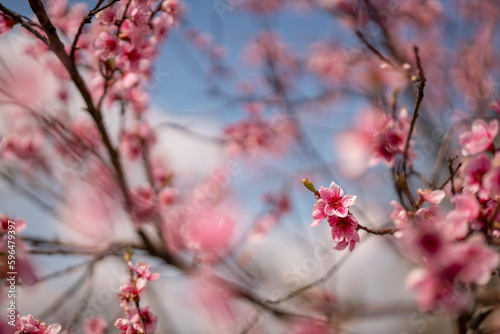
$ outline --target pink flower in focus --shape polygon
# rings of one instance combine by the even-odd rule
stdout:
[[[313,223],[309,226],[311,227],[317,227],[326,216],[325,212],[325,208],[326,204],[322,201],[318,199],[318,202],[314,204],[312,214],[313,219]]]
[[[84,334],[104,334],[107,327],[107,323],[105,319],[101,316],[100,317],[94,318],[87,318],[85,321],[83,329]]]
[[[143,333],[145,332],[150,333],[154,333],[156,329],[158,320],[156,316],[151,312],[151,307],[147,307],[141,308],[140,316],[144,322],[146,332],[142,326],[139,315],[135,307],[131,308],[127,316],[129,320],[133,325],[137,332]]]
[[[340,242],[337,243],[336,247],[334,247],[334,249],[339,250],[345,250],[348,246],[351,253],[354,249],[357,242],[358,244],[360,240],[359,234],[356,232],[354,236],[350,241],[344,240]]]
[[[16,322],[17,324],[17,329],[13,334],[58,334],[61,330],[61,325],[56,323],[56,324],[47,325],[45,322],[42,322],[34,317],[30,314],[31,315],[19,317]]]
[[[328,216],[332,216],[345,217],[348,215],[349,207],[356,203],[355,202],[357,196],[351,195],[344,195],[342,188],[338,186],[335,182],[332,182],[329,188],[320,187],[319,191],[320,197],[319,201],[321,201],[325,203],[324,213]]]
[[[332,229],[331,233],[332,237],[335,242],[340,242],[344,240],[348,241],[352,240],[357,233],[357,229],[358,223],[354,216],[350,214],[345,217],[331,216],[330,215],[327,219]]]
[[[461,153],[465,156],[483,152],[489,150],[495,150],[493,142],[499,130],[498,126],[498,122],[495,118],[488,125],[482,120],[477,120],[473,122],[471,130],[465,133],[462,133],[459,137],[459,141],[463,148]]]

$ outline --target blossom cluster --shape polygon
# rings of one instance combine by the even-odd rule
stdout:
[[[152,333],[156,330],[157,318],[151,311],[151,307],[140,307],[139,303],[141,299],[141,294],[144,290],[148,281],[158,280],[160,274],[151,272],[149,265],[144,262],[137,263],[133,266],[132,262],[128,261],[128,266],[130,274],[130,280],[121,286],[119,296],[120,304],[125,310],[126,314],[126,318],[120,318],[116,320],[115,327],[123,334],[131,334]]]
[[[248,112],[248,117],[245,119],[227,126],[224,130],[224,136],[227,142],[227,146],[226,150],[229,155],[239,155],[254,156],[259,151],[269,152],[275,154],[280,154],[288,152],[290,144],[293,142],[296,136],[296,129],[292,122],[282,116],[271,118],[265,118],[262,116],[263,110],[263,104],[253,103],[251,104],[245,104],[244,107]]]
[[[346,176],[352,177],[356,177],[364,173],[367,167],[374,166],[378,164],[383,163],[390,167],[394,166],[396,158],[404,153],[408,139],[408,135],[411,121],[405,108],[402,108],[396,117],[375,109],[369,109],[365,110],[360,114],[354,129],[342,131],[337,137],[336,145],[343,163],[341,167]],[[410,163],[417,157],[413,150],[413,141],[410,140],[408,149],[406,153]]]
[[[400,203],[393,201],[394,212],[390,215],[398,231],[395,235],[401,239],[408,253],[422,264],[410,273],[407,283],[410,288],[417,292],[417,299],[420,306],[427,309],[442,307],[452,310],[460,310],[468,305],[470,295],[465,287],[475,285],[484,285],[491,279],[491,275],[500,265],[500,257],[493,245],[498,245],[500,238],[499,193],[500,185],[500,156],[494,144],[494,139],[498,132],[498,120],[492,120],[488,126],[483,120],[476,120],[469,131],[465,131],[459,137],[464,157],[463,164],[458,173],[444,190],[419,189],[418,210],[406,210]],[[453,205],[453,209],[445,213],[440,204],[446,197]]]
[[[333,239],[338,245],[334,248],[338,250],[343,250],[348,247],[351,252],[360,240],[359,235],[357,231],[358,227],[358,221],[349,211],[349,207],[355,204],[357,196],[353,195],[344,195],[343,189],[334,182],[332,182],[329,188],[320,187],[316,195],[317,199],[317,203],[313,207],[312,215],[314,220],[310,227],[318,226],[325,217],[331,228],[331,234]]]
[[[58,334],[61,330],[61,325],[57,323],[48,325],[44,322],[41,321],[37,318],[30,314],[31,315],[18,317],[16,321],[16,329],[13,334]]]

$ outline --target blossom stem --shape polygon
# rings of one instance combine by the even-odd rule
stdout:
[[[371,234],[380,235],[385,235],[389,234],[391,235],[398,231],[397,230],[396,228],[377,229],[372,229],[362,225],[358,223],[357,229],[360,229],[365,231]]]

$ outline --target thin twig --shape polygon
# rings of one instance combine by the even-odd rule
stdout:
[[[73,40],[70,52],[70,58],[74,60],[74,55],[77,49],[77,44],[79,40],[79,38],[83,32],[83,31],[85,24],[91,23],[92,18],[98,13],[112,6],[112,5],[121,0],[111,0],[110,3],[109,3],[102,7],[100,7],[105,0],[99,0],[95,7],[83,18],[80,24],[77,32]]]
[[[278,304],[293,298],[314,287],[318,285],[327,281],[346,261],[350,256],[346,255],[336,263],[327,271],[327,273],[320,278],[304,286],[292,291],[285,296],[275,300],[266,300],[266,303],[271,304]]]

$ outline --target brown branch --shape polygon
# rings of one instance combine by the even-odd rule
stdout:
[[[285,296],[280,298],[276,300],[265,300],[269,304],[278,304],[293,298],[314,287],[318,285],[327,281],[346,261],[350,256],[346,255],[331,267],[324,276],[304,286],[292,291]]]
[[[396,228],[377,229],[372,229],[362,225],[358,223],[358,229],[364,230],[365,231],[371,234],[378,235],[391,235],[398,231]]]
[[[34,27],[35,24],[32,22],[23,18],[21,15],[7,8],[3,5],[0,2],[0,11],[4,13],[3,14],[8,16],[10,18],[15,21],[31,33],[37,38],[47,45],[49,44],[47,37],[39,33]]]
[[[360,30],[356,30],[355,33],[356,35],[370,51],[374,54],[382,61],[390,66],[396,70],[401,74],[406,77],[409,77],[409,73],[400,68],[400,67],[391,60],[390,59],[386,57],[371,44],[368,41]]]
[[[403,169],[403,173],[406,169],[408,157],[408,151],[410,144],[411,139],[419,113],[420,107],[424,97],[424,91],[426,83],[426,78],[423,70],[418,52],[419,51],[417,46],[415,46],[414,49],[417,65],[417,71],[419,84],[418,82],[417,87],[418,91],[417,95],[417,99],[409,131],[404,150],[403,157],[403,164],[402,162]]]
[[[49,18],[41,0],[29,0],[30,7],[37,17],[48,38],[48,45],[50,50],[55,54],[65,67],[85,102],[87,109],[97,126],[109,155],[112,164],[115,170],[117,181],[122,193],[127,211],[130,207],[130,199],[126,182],[120,161],[118,152],[113,146],[103,122],[101,111],[96,108],[88,89],[76,66],[74,60],[66,53],[64,45],[60,39],[55,28]]]

